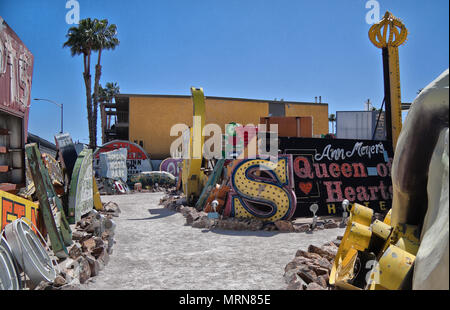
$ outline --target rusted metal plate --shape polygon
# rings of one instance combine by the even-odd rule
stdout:
[[[66,246],[72,244],[71,234],[71,230],[65,215],[61,201],[56,194],[46,167],[43,163],[40,152],[36,143],[25,145],[26,154],[28,158],[31,172],[35,186],[40,208],[44,222],[50,238],[52,249],[56,256],[61,258],[69,256]]]
[[[92,149],[83,149],[80,153],[75,164],[70,184],[69,198],[68,217],[69,223],[74,224],[81,219],[81,216],[91,211],[93,208],[94,203],[93,198],[93,186]]]
[[[64,180],[63,174],[60,166],[58,162],[54,157],[46,153],[42,153],[42,157],[44,164],[48,170],[48,172],[53,184],[57,186],[63,186]]]

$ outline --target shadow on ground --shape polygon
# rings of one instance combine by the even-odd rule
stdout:
[[[177,212],[169,210],[165,208],[161,208],[157,209],[148,209],[148,212],[152,215],[156,215],[158,216],[153,216],[142,218],[136,218],[126,219],[129,220],[152,220],[164,218],[172,215],[177,213]]]

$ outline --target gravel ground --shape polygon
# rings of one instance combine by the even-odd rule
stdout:
[[[126,289],[199,290],[217,289],[232,290],[248,289],[261,290],[271,289],[276,290],[287,288],[283,278],[285,264],[291,261],[298,249],[306,249],[310,244],[321,245],[343,234],[344,229],[328,229],[311,233],[285,233],[261,231],[239,231],[217,230],[212,231],[185,226],[185,218],[179,213],[168,210],[158,204],[164,193],[139,193],[137,194],[110,196],[102,196],[102,202],[114,201],[118,204],[122,212],[119,217],[114,219],[117,224],[115,238],[116,242],[108,265],[89,284],[85,285],[84,289],[128,290]]]

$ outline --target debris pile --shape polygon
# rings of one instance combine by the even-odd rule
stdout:
[[[330,290],[335,289],[333,286],[329,285],[329,278],[335,256],[336,256],[342,237],[340,235],[336,240],[326,243],[319,247],[312,245],[310,245],[306,251],[299,249],[296,253],[294,259],[285,266],[284,278],[287,285],[287,290]]]
[[[0,259],[0,289],[76,289],[92,277],[98,275],[99,271],[107,264],[114,244],[114,233],[116,225],[112,219],[120,214],[119,206],[112,202],[102,204],[92,166],[92,149],[84,148],[78,154],[69,134],[57,134],[55,139],[58,150],[59,160],[48,154],[41,153],[36,142],[25,145],[26,186],[13,192],[0,191],[0,229],[1,233],[0,256],[6,259]]]
[[[79,290],[82,284],[88,283],[90,278],[97,276],[109,262],[109,256],[113,253],[115,222],[111,218],[118,217],[121,211],[117,204],[113,202],[103,203],[103,210],[99,211],[92,210],[89,214],[76,223],[75,228],[72,233],[73,244],[67,248],[69,255],[67,258],[58,261],[58,274],[53,282],[43,281],[33,289],[38,290]]]
[[[312,232],[318,230],[337,228],[340,227],[341,218],[335,218],[319,220],[313,223],[308,223],[304,220],[300,222],[295,220],[278,220],[272,223],[264,221],[254,217],[245,218],[235,217],[230,217],[223,215],[219,215],[215,218],[211,216],[211,212],[199,211],[193,207],[187,206],[187,199],[173,188],[168,190],[168,194],[161,198],[160,204],[173,211],[182,213],[186,220],[186,225],[190,225],[195,228],[234,230],[247,230],[254,231],[258,230],[288,232]]]

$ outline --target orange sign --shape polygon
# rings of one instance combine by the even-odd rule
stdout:
[[[2,230],[7,224],[12,222],[17,219],[24,217],[30,222],[37,226],[38,212],[38,204],[28,200],[20,197],[0,190],[0,230]]]

